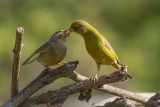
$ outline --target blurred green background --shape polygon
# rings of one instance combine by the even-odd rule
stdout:
[[[10,91],[12,63],[13,55],[12,51],[15,41],[15,29],[20,26],[23,26],[25,30],[24,41],[23,40],[24,46],[22,50],[22,61],[24,61],[29,55],[49,38],[55,31],[68,28],[73,21],[80,19],[86,20],[104,35],[108,39],[115,50],[120,59],[121,63],[125,64],[129,66],[129,73],[136,79],[123,82],[112,84],[118,87],[129,90],[137,92],[156,92],[160,90],[160,67],[159,63],[160,45],[160,0],[89,0],[39,0],[35,1],[31,0],[0,0],[0,47],[0,104],[8,100],[10,96]],[[74,33],[67,39],[68,47],[68,52],[66,56],[65,61],[79,60],[80,64],[78,65],[77,72],[86,76],[92,77],[96,73],[97,69],[94,60],[90,57],[86,51],[85,46],[83,39],[80,35]],[[22,71],[20,75],[20,89],[24,88],[31,81],[44,69],[39,63],[35,62],[35,63],[22,67],[21,66]],[[69,98],[65,104],[65,106],[72,107],[80,105],[81,106],[83,105],[87,107],[91,105],[94,102],[100,101],[102,99],[106,98],[106,94],[95,91],[93,97],[89,103],[77,101],[78,94]],[[37,94],[44,92],[48,90],[53,90],[66,85],[74,82],[66,78],[63,78],[56,81],[52,84],[48,86],[37,92]],[[115,68],[108,66],[102,66],[101,68],[100,75],[104,75],[112,72]],[[74,103],[69,102],[74,100]]]

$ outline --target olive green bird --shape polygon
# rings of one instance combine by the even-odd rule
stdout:
[[[67,52],[67,50],[66,37],[67,37],[69,33],[66,32],[69,30],[60,30],[62,31],[55,32],[51,37],[51,38],[35,51],[24,61],[23,65],[29,64],[35,61],[37,61],[43,65],[45,67],[49,68],[49,66],[53,66],[61,62],[64,58]],[[39,55],[38,56],[32,59],[33,55],[34,57],[35,55]]]
[[[98,80],[98,75],[97,77],[99,70],[100,72],[100,65],[111,65],[117,69],[118,72],[120,70],[122,65],[121,65],[117,56],[115,52],[110,44],[105,37],[100,34],[95,28],[85,21],[81,20],[79,20],[77,21],[72,23],[70,29],[69,27],[70,32],[74,32],[78,33],[83,37],[85,42],[86,48],[88,52],[92,57],[95,61],[97,65],[98,70],[96,74],[93,79],[96,80]]]

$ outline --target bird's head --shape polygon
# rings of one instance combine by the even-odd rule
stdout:
[[[70,29],[69,27],[70,32],[76,32],[82,35],[87,32],[90,28],[91,25],[85,21],[81,20],[79,20],[74,22],[73,22],[70,27]]]
[[[54,33],[50,39],[51,40],[59,41],[60,40],[66,40],[64,39],[70,35],[70,31],[68,29],[66,30],[61,30]]]

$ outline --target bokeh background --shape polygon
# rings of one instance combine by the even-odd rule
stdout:
[[[137,92],[158,92],[160,89],[160,67],[159,63],[160,59],[159,57],[160,53],[160,0],[89,0],[40,0],[36,1],[30,0],[0,0],[0,71],[0,104],[4,103],[8,99],[10,98],[10,93],[11,75],[13,54],[12,51],[15,41],[15,29],[20,26],[23,26],[25,30],[24,41],[24,46],[22,50],[22,62],[37,48],[47,40],[55,31],[68,28],[73,21],[80,19],[86,20],[98,30],[109,40],[116,52],[119,57],[120,61],[124,64],[128,65],[130,74],[135,78],[132,80],[111,84],[118,87],[132,91]],[[68,48],[68,52],[66,56],[65,61],[79,60],[80,64],[78,65],[77,72],[86,76],[91,77],[96,73],[97,69],[94,60],[90,57],[86,51],[85,46],[83,39],[80,35],[73,33],[67,40]],[[35,62],[35,63],[21,67],[20,80],[20,89],[24,88],[30,82],[44,69],[39,63]],[[93,96],[89,103],[77,101],[78,94],[69,97],[65,103],[65,107],[71,107],[80,106],[87,107],[92,105],[92,103],[99,101],[107,97],[109,95],[96,91],[95,90]],[[73,83],[73,81],[66,78],[63,78],[56,81],[52,84],[42,89],[35,94],[37,94],[62,87],[71,83]],[[102,66],[101,68],[100,75],[104,75],[112,72],[115,68],[108,66]]]

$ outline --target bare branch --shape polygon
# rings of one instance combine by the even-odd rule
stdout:
[[[93,104],[93,107],[98,107],[106,105],[108,103],[112,102],[116,99],[120,97],[116,96],[112,96],[114,97],[110,97],[106,99],[99,101]],[[156,93],[135,93],[138,95],[145,97],[147,99],[148,99]],[[129,102],[130,102],[136,106],[142,106],[142,104],[132,100],[129,100]]]
[[[149,99],[145,106],[146,107],[160,107],[160,93],[158,93],[156,94]]]
[[[148,99],[147,98],[140,95],[138,95],[135,93],[125,90],[119,88],[106,84],[102,86],[103,87],[97,88],[98,87],[94,88],[94,89],[105,92],[111,94],[121,97],[124,97],[130,99],[134,101],[136,101],[140,103],[145,104],[146,103]],[[83,81],[87,79],[88,79],[88,78],[84,76],[77,73],[78,72],[74,72],[68,76],[69,78],[73,80],[78,82],[79,81]]]
[[[62,106],[64,102],[68,97],[68,96],[76,93],[81,92],[85,90],[89,90],[93,88],[101,91],[116,95],[122,97],[134,100],[143,104],[147,102],[147,99],[132,92],[131,92],[124,90],[108,85],[103,85],[106,84],[107,84],[115,82],[123,81],[127,79],[126,77],[127,72],[126,72],[122,70],[122,74],[121,74],[118,72],[114,72],[106,76],[102,76],[95,82],[89,79],[88,78],[77,73],[72,71],[76,68],[77,62],[70,62],[70,65],[69,63],[62,66],[56,69],[49,72],[50,71],[45,70],[31,83],[24,89],[13,98],[3,105],[2,107],[13,107],[17,106],[23,102],[23,106],[32,107],[33,107],[36,105],[50,103],[48,104]],[[29,97],[38,90],[44,86],[61,77],[65,77],[63,76],[67,76],[75,81],[76,81],[79,83],[75,83],[61,88],[53,91],[48,91],[47,93],[43,93],[37,96],[26,99]],[[81,81],[83,82],[79,82],[77,81]],[[124,74],[124,76],[121,75]]]
[[[22,44],[24,31],[23,27],[18,27],[16,30],[16,38],[15,45],[13,51],[14,55],[13,62],[12,73],[12,77],[11,92],[11,97],[15,96],[18,92],[18,83],[19,79],[20,65],[21,51],[23,43]]]
[[[85,80],[81,82],[70,84],[72,85],[65,86],[59,89],[52,91],[48,91],[47,93],[43,93],[37,96],[31,98],[25,102],[24,101],[24,106],[31,107],[36,106],[34,105],[45,104],[49,103],[52,104],[62,104],[66,99],[70,95],[86,90],[98,87],[103,85],[106,84],[115,82],[124,81],[124,79],[122,79],[122,75],[121,74],[117,72],[115,72],[111,73],[111,74],[99,77],[98,81],[94,82],[93,80],[89,79]]]
[[[136,107],[131,101],[125,98],[116,98],[114,101],[106,103],[104,106],[109,107]],[[100,106],[96,106],[94,107],[98,107]]]
[[[40,75],[27,86],[24,89],[11,99],[9,101],[2,105],[2,107],[16,107],[26,100],[28,98],[37,91],[43,87],[51,83],[57,79],[62,78],[60,77],[65,77],[71,73],[76,69],[78,62],[79,61],[75,61],[73,62],[69,62],[55,69],[49,71],[46,69],[42,71]]]

